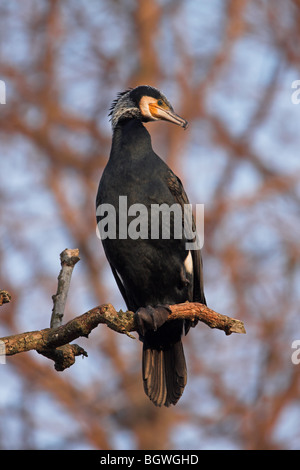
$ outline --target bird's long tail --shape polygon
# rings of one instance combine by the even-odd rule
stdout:
[[[175,405],[181,396],[187,381],[187,374],[185,358],[181,339],[175,343],[169,345],[165,348],[155,349],[144,343],[143,348],[143,379],[145,392],[156,406],[160,406],[164,405],[168,407],[172,404]]]

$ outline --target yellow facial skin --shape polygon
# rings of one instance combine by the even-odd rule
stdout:
[[[140,105],[140,109],[143,116],[150,120],[165,120],[181,126],[181,127],[186,128],[188,124],[188,122],[175,113],[162,99],[157,99],[147,96],[141,97]]]

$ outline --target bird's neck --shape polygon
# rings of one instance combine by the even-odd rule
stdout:
[[[118,122],[114,129],[112,142],[111,157],[109,158],[115,158],[119,159],[123,157],[127,159],[135,160],[144,158],[152,148],[150,135],[139,119],[125,119]]]

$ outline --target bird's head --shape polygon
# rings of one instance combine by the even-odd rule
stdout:
[[[144,85],[120,93],[112,104],[110,111],[110,113],[113,129],[117,123],[123,119],[127,119],[134,118],[139,119],[144,122],[165,120],[181,126],[185,129],[188,125],[188,122],[175,113],[172,106],[166,97],[156,88]]]

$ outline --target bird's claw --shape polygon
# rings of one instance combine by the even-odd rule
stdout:
[[[163,325],[166,321],[171,311],[168,305],[159,305],[155,307],[150,306],[144,307],[139,308],[135,313],[135,318],[137,329],[139,334],[144,337],[147,331],[152,330],[150,331],[155,331]]]

